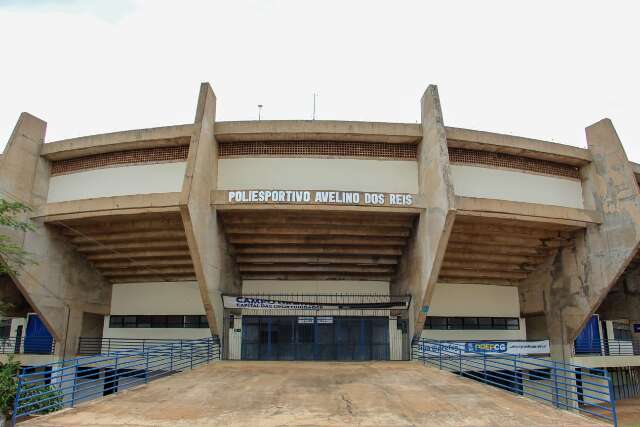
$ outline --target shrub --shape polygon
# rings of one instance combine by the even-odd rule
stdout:
[[[54,412],[63,408],[63,399],[62,392],[54,385],[45,385],[44,382],[37,381],[32,383],[22,384],[20,390],[20,399],[19,404],[25,411],[43,414]]]
[[[0,412],[5,415],[9,415],[12,409],[16,393],[17,381],[17,374],[20,367],[19,363],[13,360],[13,356],[9,356],[7,363],[0,363]]]

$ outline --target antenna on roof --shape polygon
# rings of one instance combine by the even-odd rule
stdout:
[[[314,92],[313,95],[313,111],[312,120],[316,120],[316,103],[317,93]]]
[[[258,120],[261,120],[261,113],[263,106],[262,104],[258,104]]]

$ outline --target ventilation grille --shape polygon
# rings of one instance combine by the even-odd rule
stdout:
[[[375,158],[381,158],[401,160],[415,160],[417,155],[417,145],[411,144],[378,143],[358,142],[305,141],[267,142],[258,141],[254,142],[219,142],[219,157],[317,157]]]
[[[573,166],[542,160],[502,153],[449,147],[449,152],[450,162],[456,164],[468,164],[483,165],[528,171],[543,174],[574,178],[579,178],[578,168]]]
[[[188,145],[179,146],[148,148],[98,154],[71,159],[60,160],[51,162],[51,175],[59,175],[84,170],[105,168],[117,165],[124,165],[168,162],[183,161],[187,159],[189,147]]]

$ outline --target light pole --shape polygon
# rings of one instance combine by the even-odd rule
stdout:
[[[262,104],[258,104],[258,120],[261,120],[261,113],[263,105]]]

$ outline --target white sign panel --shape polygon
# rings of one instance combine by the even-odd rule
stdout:
[[[286,190],[279,190],[260,189],[256,190],[227,191],[226,202],[230,204],[272,203],[283,204],[317,204],[340,205],[385,206],[408,207],[414,206],[415,201],[415,195],[407,193],[385,193],[350,191]]]
[[[322,306],[315,304],[311,304],[296,302],[279,301],[266,299],[254,298],[238,296],[233,296],[223,295],[223,303],[225,308],[254,309],[284,309],[307,310],[320,310]]]
[[[550,347],[548,339],[543,341],[480,341],[458,342],[448,342],[444,341],[434,342],[420,342],[418,346],[420,351],[429,355],[436,355],[442,353],[447,355],[463,353],[461,355],[476,355],[480,353],[495,354],[513,354],[517,355],[538,354],[550,354]]]
[[[241,309],[270,309],[313,310],[317,311],[322,310],[344,310],[348,309],[359,310],[374,310],[407,309],[409,305],[409,300],[405,298],[399,300],[391,298],[387,301],[359,302],[317,303],[312,303],[269,299],[228,295],[222,295],[224,308]]]

